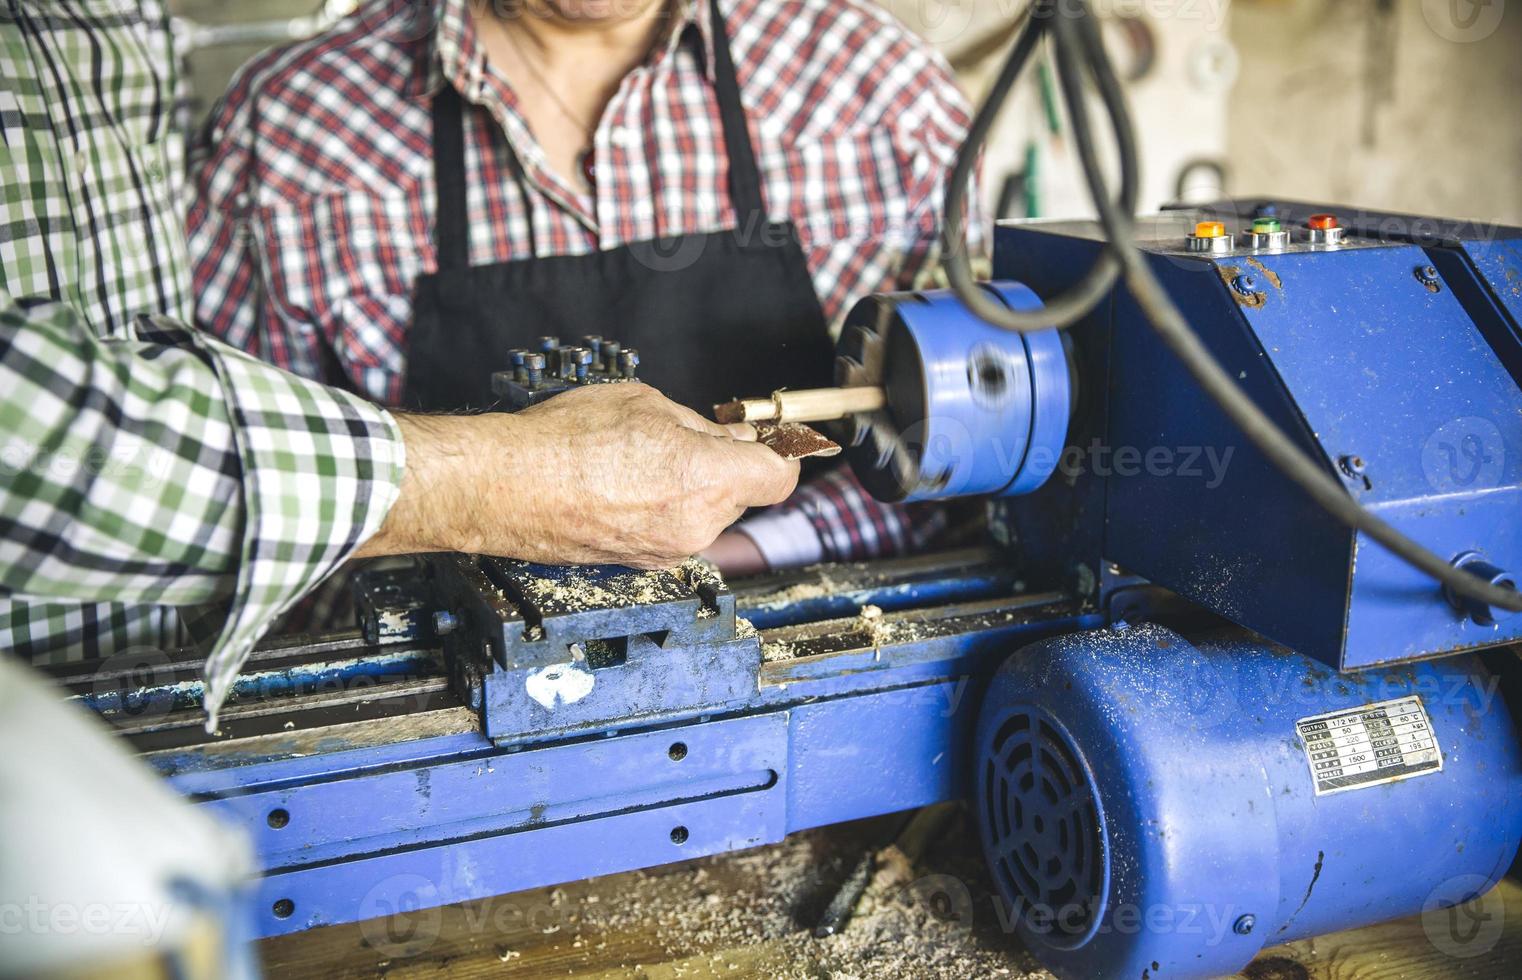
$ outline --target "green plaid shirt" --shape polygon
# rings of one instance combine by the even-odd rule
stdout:
[[[184,326],[190,305],[180,203],[184,145],[173,124],[176,69],[165,10],[155,0],[0,0],[0,125],[0,647],[36,662],[156,651],[179,642],[182,612],[216,610],[205,697],[211,721],[250,649],[274,620],[377,530],[397,494],[403,463],[401,435],[389,415],[369,402],[280,371]]]

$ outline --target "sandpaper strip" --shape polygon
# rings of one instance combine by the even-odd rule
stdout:
[[[783,423],[761,422],[755,424],[758,441],[786,459],[820,458],[838,455],[843,451],[840,446],[813,428],[799,423]]]

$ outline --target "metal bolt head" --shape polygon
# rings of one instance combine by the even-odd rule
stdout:
[[[553,352],[559,349],[560,345],[560,341],[558,337],[552,336],[543,336],[538,338],[537,343],[538,350],[542,352],[549,353]]]
[[[1258,283],[1255,277],[1249,274],[1244,273],[1237,276],[1233,279],[1232,288],[1240,294],[1249,295],[1258,292]]]
[[[1233,925],[1233,932],[1239,935],[1245,936],[1250,934],[1255,927],[1256,923],[1255,915],[1250,914],[1244,914],[1237,919]]]
[[[635,379],[640,361],[640,357],[637,349],[630,348],[621,352],[618,359],[618,367],[620,375],[626,379]]]
[[[1339,458],[1339,467],[1348,477],[1362,477],[1366,471],[1366,462],[1358,455],[1345,455]]]
[[[611,374],[617,371],[619,357],[622,347],[618,341],[610,340],[603,340],[599,357],[601,369]]]
[[[532,353],[525,358],[525,367],[528,384],[537,385],[543,376],[546,360],[545,355],[541,353]]]
[[[1427,266],[1419,267],[1414,270],[1416,278],[1430,290],[1436,292],[1440,287],[1440,279],[1438,270],[1434,266],[1428,265]]]
[[[527,377],[525,361],[529,351],[519,348],[508,350],[508,356],[514,379],[520,382],[525,381]]]
[[[455,631],[459,624],[458,618],[452,613],[446,610],[441,610],[434,613],[433,624],[435,633],[440,636],[447,635]]]

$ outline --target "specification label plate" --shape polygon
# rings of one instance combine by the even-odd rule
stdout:
[[[1297,720],[1296,729],[1304,745],[1317,795],[1356,789],[1441,770],[1443,757],[1419,696],[1410,696]]]

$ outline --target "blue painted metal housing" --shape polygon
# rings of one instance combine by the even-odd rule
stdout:
[[[1442,883],[1463,882],[1460,898],[1484,893],[1506,872],[1522,838],[1522,759],[1511,720],[1491,678],[1472,656],[1348,676],[1235,629],[1190,639],[1160,626],[1136,626],[1044,640],[1013,655],[992,682],[978,727],[980,825],[995,883],[1019,914],[1023,940],[1058,976],[1091,979],[1232,975],[1265,946],[1424,911]],[[1414,745],[1430,734],[1441,751],[1441,769],[1320,793],[1311,766],[1332,766],[1317,748],[1334,740],[1317,735],[1309,752],[1296,722],[1416,697],[1430,722],[1412,721]],[[1400,761],[1395,737],[1379,738],[1370,720],[1371,754]],[[1335,728],[1337,744],[1362,746],[1362,721]]]
[[[1203,257],[1176,250],[1179,239],[1169,228],[1148,256],[1157,274],[1212,352],[1281,429],[1344,481],[1350,494],[1410,536],[1453,559],[1472,550],[1503,571],[1522,564],[1522,524],[1510,518],[1522,509],[1522,392],[1453,290],[1416,275],[1428,265],[1426,253],[1414,244],[1358,243],[1334,251],[1309,249]],[[1092,447],[1078,447],[1077,465],[1104,500],[1075,518],[1100,522],[1102,557],[1336,668],[1357,669],[1490,646],[1522,636],[1522,619],[1484,624],[1452,605],[1432,581],[1332,519],[1254,450],[1157,339],[1128,295],[1122,293],[1075,333],[1075,343],[1101,347],[1109,383],[1084,387],[1084,397],[1098,400]],[[1086,225],[1000,228],[995,272],[1020,271],[1039,293],[1056,290],[1093,262],[1100,246]]]

